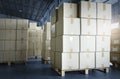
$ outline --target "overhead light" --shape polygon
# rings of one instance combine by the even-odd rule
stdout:
[[[19,10],[19,12],[22,12],[22,10]]]

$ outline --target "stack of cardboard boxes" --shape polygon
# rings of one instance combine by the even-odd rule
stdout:
[[[17,22],[17,29],[15,34],[17,35],[16,39],[17,37],[16,42],[16,47],[15,45],[16,49],[16,54],[15,58],[16,56],[16,61],[23,61],[27,60],[28,46],[28,20],[20,19],[18,19]]]
[[[95,44],[96,28],[96,3],[91,2],[81,1],[79,4],[79,16],[81,20],[81,25],[80,40],[80,47],[79,62],[80,60],[79,64],[80,62],[79,66],[80,70],[84,69],[83,70],[87,69],[85,70],[90,69],[94,69],[95,67]]]
[[[41,57],[42,44],[42,31],[41,27],[36,27],[36,38],[33,40],[37,40],[35,42],[35,56],[42,58]]]
[[[58,19],[56,25],[56,45],[55,60],[55,67],[63,71],[63,75],[64,73],[64,71],[71,70],[78,70],[79,68],[79,43],[80,27],[80,20],[81,19],[77,18],[77,4],[71,3],[63,3],[63,5],[59,7],[58,12]]]
[[[51,49],[50,55],[51,61],[51,67],[54,68],[55,68],[55,59],[56,45],[56,23],[58,19],[58,8],[56,8],[56,10],[55,8],[51,14],[51,43],[50,41]]]
[[[35,31],[36,33],[36,28],[37,24],[35,23],[29,23],[29,31],[28,29],[29,34],[28,45],[28,58],[31,57],[35,57],[35,43],[36,39],[35,41],[36,34]]]
[[[119,36],[120,32],[120,28],[115,28],[117,29],[113,29],[111,35],[111,56],[110,54],[111,58],[110,56],[111,61],[115,67],[119,67],[120,65],[120,34]]]
[[[20,61],[26,62],[27,59],[26,58],[27,54],[26,56],[27,52],[27,32],[28,24],[28,20],[20,19],[0,19],[0,31],[1,29],[0,33],[1,31],[0,36],[0,43],[1,41],[0,45],[1,47],[0,52],[1,56],[0,59],[1,63],[4,62],[8,62],[9,65],[11,62],[15,62]]]
[[[41,53],[42,41],[42,31],[41,27],[37,27],[37,23],[32,23],[32,21],[29,25],[29,37],[28,41],[29,39],[28,43],[29,47],[28,45],[28,58],[33,57],[41,57]]]
[[[77,4],[71,3],[63,3],[58,9],[57,18],[56,22],[52,24],[51,29],[52,38],[51,39],[51,62],[52,67],[55,69],[61,70],[61,75],[64,76],[65,72],[65,71],[78,70],[85,70],[85,73],[88,74],[88,70],[91,69],[106,69],[108,73],[108,69],[110,61],[109,58],[110,60],[110,34],[111,16],[111,6],[110,4],[100,3],[96,3],[85,1],[81,1],[78,5],[80,6],[78,7],[77,8]],[[53,21],[50,22],[54,22],[54,19]]]
[[[42,52],[41,53],[43,62],[45,63],[50,60],[50,53],[51,47],[50,46],[51,34],[51,30],[50,32],[51,27],[51,23],[49,22],[47,22],[44,27],[43,35],[42,40],[43,40],[42,43]]]
[[[107,68],[106,71],[107,73],[108,71],[108,70],[110,63],[110,42],[111,28],[111,5],[109,4],[101,3],[97,3],[97,29],[96,44],[96,57],[95,55],[96,61],[96,68]]]

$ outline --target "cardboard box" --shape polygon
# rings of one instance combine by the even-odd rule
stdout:
[[[27,61],[27,55],[26,51],[24,51],[20,50],[22,51],[16,51],[15,58],[16,61],[25,61],[23,62]]]
[[[50,53],[51,65],[54,69],[55,67],[55,53],[56,52],[52,51]]]
[[[27,50],[27,43],[28,45],[27,41],[16,41],[16,50]]]
[[[42,54],[42,58],[45,60],[50,60],[50,50],[46,49],[45,51],[45,48],[43,53],[45,54]]]
[[[43,47],[42,45],[42,50],[41,54],[43,59],[46,60],[50,60],[50,53],[51,49],[50,44],[50,39],[49,41],[47,40],[42,43]]]
[[[23,30],[28,29],[28,20],[24,19],[17,19],[17,29],[22,29]]]
[[[97,35],[111,35],[111,20],[103,20],[97,19]]]
[[[79,56],[80,60],[79,58],[80,63],[79,66],[80,70],[87,69],[94,69],[95,67],[95,52],[90,53],[86,52],[87,53],[80,52],[80,56],[79,54],[80,58]]]
[[[64,3],[59,7],[58,12],[58,19],[63,18],[77,18],[77,4],[73,3]]]
[[[119,45],[120,43],[120,39],[112,39],[115,37],[111,37],[111,44],[114,45]],[[117,36],[117,38],[118,38],[118,37]]]
[[[4,58],[4,51],[0,51],[0,63],[2,63]]]
[[[17,40],[21,41],[29,39],[28,38],[28,31],[26,30],[17,30]]]
[[[31,21],[29,24],[29,29],[34,30],[36,29],[37,25],[37,23],[35,22],[32,23]]]
[[[120,50],[120,46],[116,45],[117,46],[111,46],[111,52],[119,52]]]
[[[41,57],[41,45],[40,41],[36,41],[34,45],[35,45],[34,48],[35,52],[35,56],[40,57]]]
[[[112,34],[111,37],[112,42],[116,42],[120,40],[120,37],[119,33],[117,34]]]
[[[27,58],[29,58],[35,56],[34,53],[35,51],[31,49],[29,49],[27,54]]]
[[[4,50],[4,41],[0,41],[0,51],[3,50]]]
[[[96,52],[96,68],[105,68],[110,66],[110,52]]]
[[[15,45],[15,41],[5,41],[5,48],[4,46],[5,50],[10,51],[8,50],[12,51],[15,51],[15,47],[16,49]]]
[[[0,30],[0,40],[5,40],[5,30]]]
[[[75,52],[79,52],[79,36],[72,36],[62,35],[64,36],[60,36],[56,37],[56,51],[63,52],[72,52],[70,53]]]
[[[14,62],[15,60],[15,51],[4,51],[4,57],[3,62]]]
[[[111,12],[112,14],[111,8],[111,4],[101,3],[97,3],[97,18],[104,19],[112,19],[111,15],[112,16]]]
[[[80,35],[80,19],[78,18],[64,18],[63,20],[59,20],[58,24],[56,25],[57,33],[56,31],[57,35],[57,36],[62,35]]]
[[[29,30],[29,37],[36,37],[36,31],[34,30]]]
[[[50,40],[51,38],[51,24],[52,23],[48,22],[45,24],[45,29],[44,30],[45,34],[44,32],[45,38],[46,40]]]
[[[5,39],[8,40],[15,40],[16,38],[16,30],[5,30],[6,34],[5,35]]]
[[[120,62],[120,52],[111,52],[110,55],[110,61],[113,62]]]
[[[85,1],[80,1],[79,8],[79,17],[86,18],[96,18],[96,3],[95,2]]]
[[[102,52],[106,52],[110,51],[110,36],[96,36],[96,51]]]
[[[64,53],[66,52],[63,53],[59,52],[61,53],[58,52],[56,53],[55,54],[55,67],[62,70],[78,70],[79,68],[79,63],[78,65],[79,61],[79,57],[78,53]]]
[[[41,57],[41,49],[37,48],[35,50],[35,56],[42,58]]]
[[[56,24],[55,24],[51,26],[51,37],[56,37]]]
[[[4,30],[5,28],[5,19],[0,19],[0,30]]]
[[[6,30],[15,30],[17,26],[16,27],[17,22],[16,24],[16,19],[5,19],[6,21],[6,28],[5,26]]]
[[[52,51],[56,51],[56,38],[52,38],[51,41],[50,46],[51,44],[51,49]]]
[[[96,19],[87,19],[81,18],[81,35],[96,35]]]
[[[5,30],[0,30],[0,40],[5,40]]]
[[[28,49],[33,49],[34,47],[34,43],[30,41],[28,41]]]
[[[79,42],[80,46],[80,51],[83,52],[94,52],[95,50],[95,36],[80,36],[80,44]]]
[[[119,34],[120,32],[120,28],[115,28],[111,30],[111,34]]]
[[[45,49],[49,49],[50,51],[51,47],[50,44],[50,40],[45,40]]]

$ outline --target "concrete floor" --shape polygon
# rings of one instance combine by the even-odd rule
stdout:
[[[50,65],[41,64],[41,62],[39,61],[29,61],[27,65],[21,64],[14,64],[10,66],[7,66],[7,64],[0,64],[0,79],[120,79],[120,68],[119,70],[113,67],[110,68],[110,70],[109,74],[106,74],[100,71],[94,70],[89,72],[89,75],[85,75],[79,72],[67,72],[65,76],[66,77],[62,77],[58,75],[55,71],[50,68]]]

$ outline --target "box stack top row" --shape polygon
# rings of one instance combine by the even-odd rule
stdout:
[[[18,30],[24,30],[28,29],[28,20],[24,19],[0,19],[0,26],[1,24],[0,30],[5,30],[3,29],[9,30],[13,30],[17,29]]]
[[[98,3],[85,1],[81,1],[79,4],[71,3],[63,3],[59,8],[54,10],[51,15],[51,23],[52,27],[51,31],[52,29],[51,35],[52,33],[52,37],[54,37],[62,35],[99,35],[104,36],[102,35],[109,36],[111,35],[111,30],[110,32],[111,28],[111,4],[102,3]]]
[[[107,19],[111,20],[111,11],[112,13],[111,8],[111,4],[102,3],[98,3],[86,1],[82,1],[78,4],[72,3],[64,3],[58,8],[60,9],[56,8],[51,14],[51,23],[52,25],[58,21],[56,20],[63,18],[63,17],[66,18],[72,18],[70,17],[75,18],[88,18],[97,19],[95,18],[100,19]]]
[[[111,19],[111,4],[102,3],[98,3],[86,1],[81,1],[78,5],[74,3],[63,3],[61,7],[60,5],[58,12],[58,16],[67,18],[71,17],[75,18],[79,17],[84,18],[91,18],[106,19]],[[59,20],[59,17],[58,18]]]

